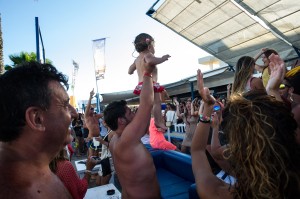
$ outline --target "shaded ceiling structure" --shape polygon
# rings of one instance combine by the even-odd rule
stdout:
[[[261,0],[257,1],[251,0],[163,0],[157,0],[146,14],[210,54],[228,64],[228,66],[215,69],[210,71],[204,72],[204,82],[207,87],[212,88],[228,84],[233,82],[233,72],[235,64],[240,57],[245,55],[252,56],[256,55],[262,48],[271,48],[277,51],[289,66],[295,60],[300,58],[300,5],[299,0]],[[191,92],[193,86],[197,90],[196,81],[196,77],[192,76],[173,83],[164,85],[170,96],[174,96],[186,93]],[[115,100],[127,100],[129,104],[137,104],[139,98],[130,91],[125,91],[121,92],[102,94],[103,98],[103,105]],[[154,8],[161,3],[157,9]]]
[[[146,14],[202,49],[233,67],[239,58],[244,55],[253,56],[259,52],[261,48],[271,48],[277,51],[286,62],[292,61],[300,57],[300,5],[299,1],[291,0],[261,0],[257,1],[251,0],[164,0],[157,10],[153,9],[160,0],[157,0]]]

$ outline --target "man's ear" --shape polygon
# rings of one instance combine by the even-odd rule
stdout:
[[[41,109],[36,107],[28,107],[25,113],[25,118],[27,125],[31,128],[36,130],[43,131],[45,130],[44,121],[44,116]]]
[[[118,124],[125,125],[126,125],[126,120],[123,118],[118,118]]]

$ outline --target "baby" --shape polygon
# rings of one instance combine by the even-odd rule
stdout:
[[[149,76],[153,78],[154,94],[154,100],[153,113],[155,122],[155,126],[163,131],[167,130],[166,126],[161,113],[161,102],[160,93],[165,92],[165,89],[157,83],[157,70],[156,65],[167,61],[170,56],[169,55],[165,55],[160,58],[154,56],[155,51],[154,46],[154,39],[150,35],[145,33],[141,33],[136,37],[134,42],[135,48],[139,55],[135,60],[133,64],[129,68],[128,73],[131,74],[137,69],[138,79],[139,82],[135,89],[133,93],[137,95],[140,94],[143,82],[142,81],[144,75]],[[145,73],[144,70],[145,67],[155,67],[155,68],[152,74]]]

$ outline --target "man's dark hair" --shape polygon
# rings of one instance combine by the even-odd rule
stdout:
[[[175,110],[176,112],[176,106],[174,104],[170,104],[170,106],[171,110]]]
[[[28,107],[34,106],[46,109],[50,106],[51,92],[48,87],[48,83],[51,81],[57,81],[63,84],[68,90],[68,78],[57,70],[55,67],[49,64],[41,64],[37,62],[25,62],[6,72],[0,76],[0,137],[0,141],[5,142],[10,142],[20,137],[21,131],[25,124],[25,113]]]
[[[109,128],[114,131],[118,128],[118,118],[123,117],[125,117],[126,111],[126,105],[127,105],[126,101],[122,100],[120,101],[115,101],[109,104],[105,109],[103,113],[104,115],[104,120]]]

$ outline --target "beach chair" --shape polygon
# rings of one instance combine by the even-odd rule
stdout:
[[[182,124],[175,124],[175,131],[181,133],[185,133],[185,124],[184,123]]]

